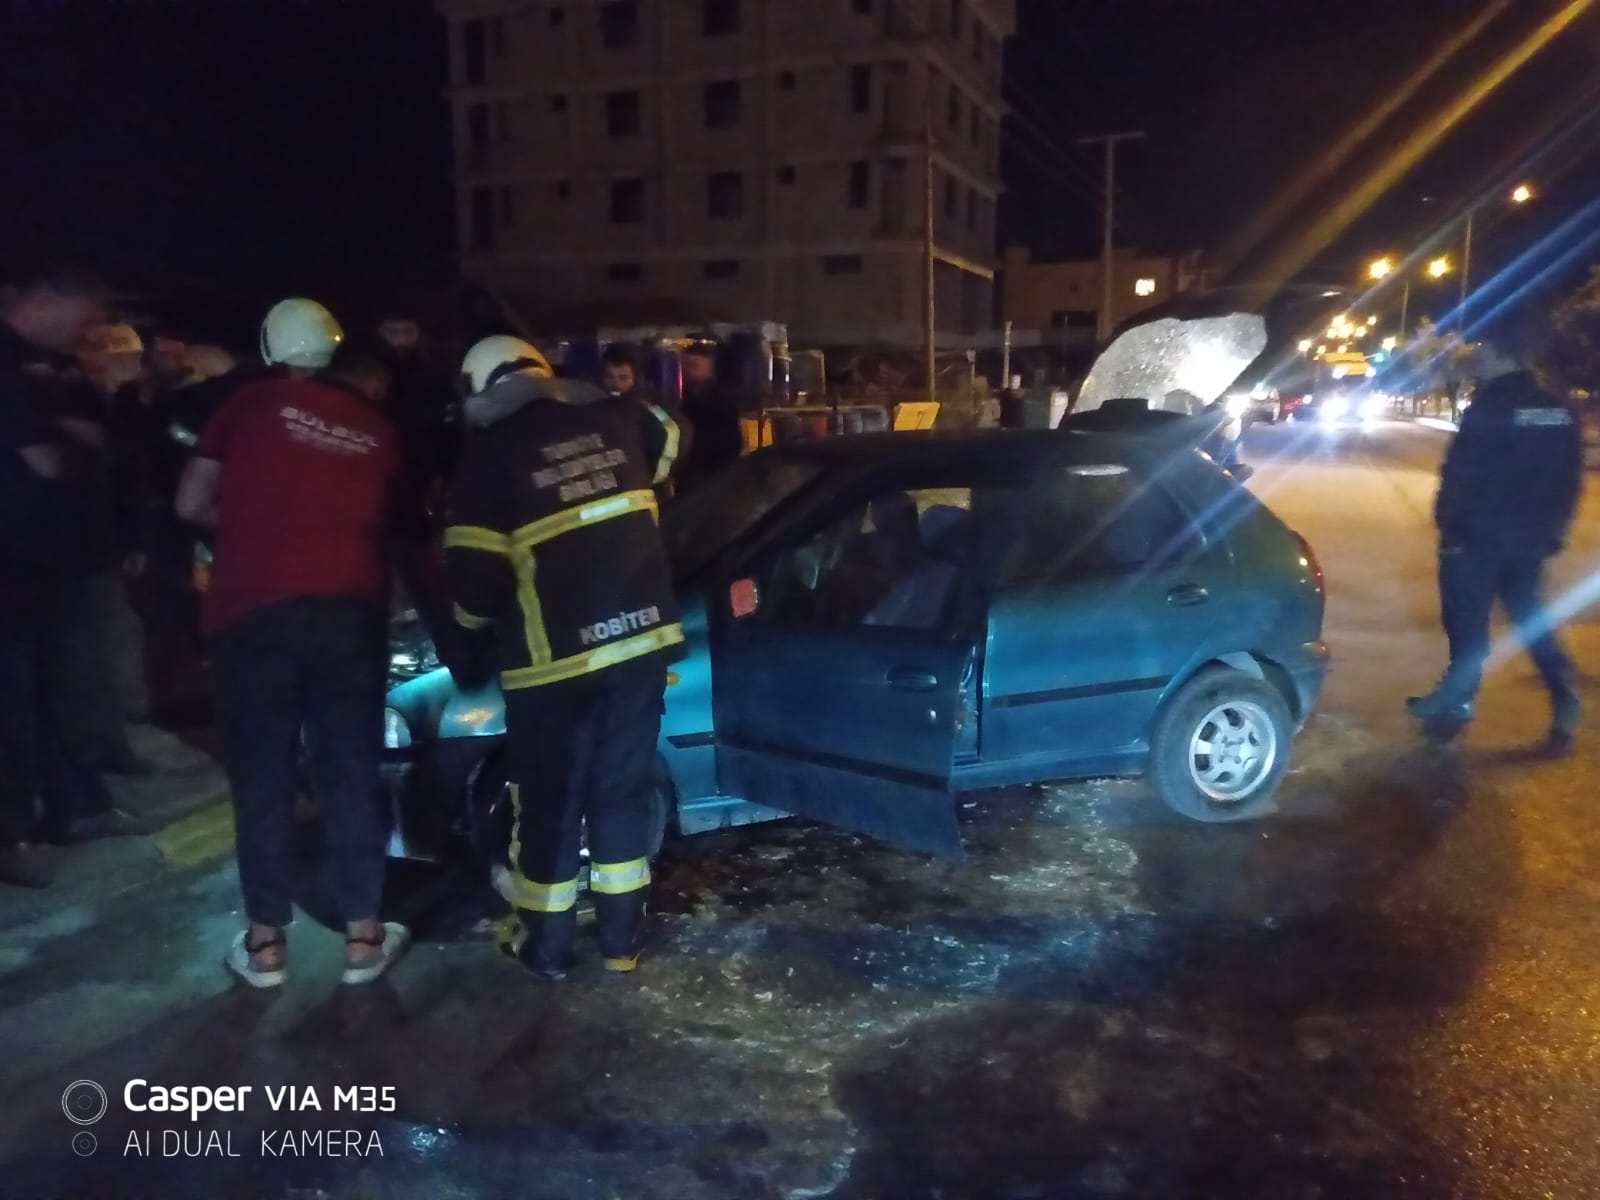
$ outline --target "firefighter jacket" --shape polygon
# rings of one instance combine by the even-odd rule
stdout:
[[[587,385],[516,374],[466,403],[466,440],[453,491],[451,521],[445,537],[446,563],[456,622],[466,631],[492,631],[503,689],[526,689],[590,676],[621,663],[680,657],[683,635],[666,553],[657,526],[655,486],[667,478],[676,455],[678,428],[665,411],[626,397],[609,397]]]

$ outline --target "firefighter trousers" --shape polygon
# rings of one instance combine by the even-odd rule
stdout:
[[[654,769],[666,681],[664,666],[625,663],[580,680],[506,692],[514,823],[511,846],[512,899],[527,932],[521,958],[536,969],[560,969],[571,960],[576,935],[576,908],[582,841],[586,831],[599,946],[609,968],[628,969],[641,948],[655,825]]]

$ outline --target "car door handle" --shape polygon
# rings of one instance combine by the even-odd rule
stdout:
[[[897,666],[889,670],[886,675],[886,681],[889,686],[898,690],[914,692],[928,692],[937,688],[939,682],[937,674],[927,669],[907,666]]]
[[[1167,600],[1170,606],[1177,607],[1185,607],[1194,606],[1206,603],[1209,598],[1209,592],[1204,587],[1194,584],[1186,584],[1171,589],[1167,595]]]

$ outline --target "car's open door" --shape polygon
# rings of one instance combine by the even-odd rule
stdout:
[[[972,646],[932,630],[875,627],[817,628],[756,619],[751,581],[741,581],[719,599],[724,612],[710,622],[719,782],[723,790],[755,802],[911,849],[957,858],[963,857],[950,785],[960,713],[959,697],[972,660]]]

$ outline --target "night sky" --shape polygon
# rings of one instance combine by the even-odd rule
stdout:
[[[6,0],[0,28],[0,271],[46,261],[86,263],[139,290],[250,293],[424,289],[450,277],[451,230],[442,26],[427,0]],[[1011,100],[1021,116],[1008,130],[1002,236],[1064,252],[1092,251],[1097,241],[1099,157],[1073,139],[1111,129],[1147,129],[1150,139],[1123,149],[1122,236],[1155,251],[1217,246],[1299,168],[1481,6],[1466,0],[1021,0],[1023,31],[1008,58]],[[1440,212],[1418,202],[1423,194],[1467,194],[1516,164],[1521,146],[1578,110],[1596,112],[1600,24],[1593,12],[1497,95],[1311,269],[1334,273],[1422,233]],[[1578,129],[1562,155],[1533,169],[1545,192],[1537,219],[1485,220],[1483,254],[1506,259],[1600,191],[1593,124]],[[1552,0],[1513,0],[1506,15],[1336,176],[1339,185],[1357,180],[1409,126],[1559,5]]]

